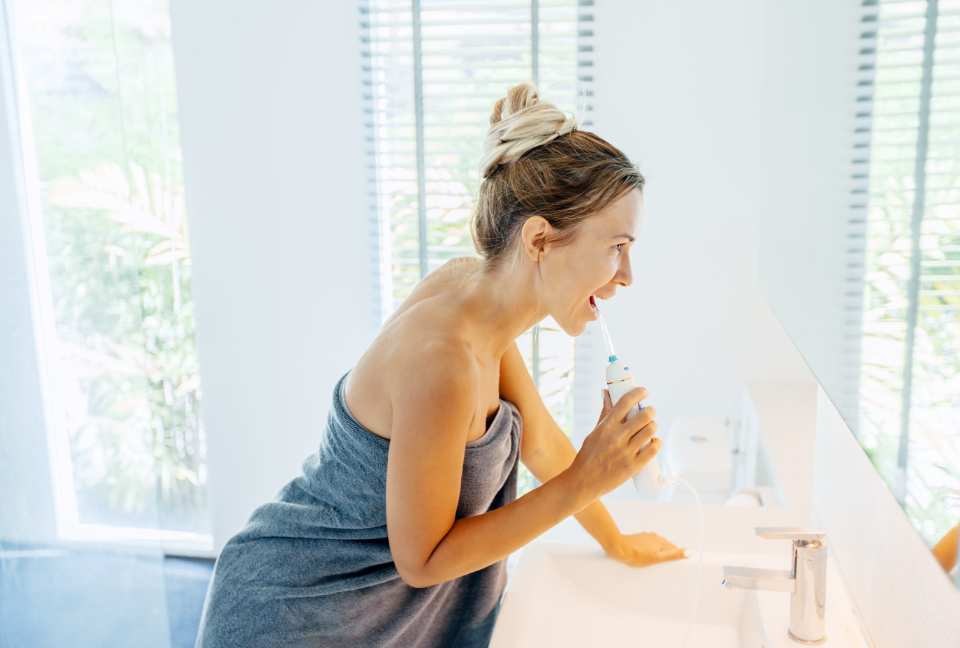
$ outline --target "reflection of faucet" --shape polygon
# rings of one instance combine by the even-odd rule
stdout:
[[[790,570],[778,570],[724,565],[722,584],[728,587],[748,589],[791,592],[790,615],[788,634],[792,639],[805,643],[816,644],[825,641],[826,542],[824,532],[793,527],[755,527],[756,534],[767,539],[792,539],[792,564]]]

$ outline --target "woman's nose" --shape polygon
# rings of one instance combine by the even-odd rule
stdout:
[[[630,262],[628,254],[624,254],[618,272],[614,280],[620,283],[625,287],[632,285],[632,274]]]

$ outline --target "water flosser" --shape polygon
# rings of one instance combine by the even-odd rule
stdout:
[[[633,378],[626,361],[618,357],[614,352],[611,338],[601,314],[597,303],[593,299],[593,304],[603,331],[609,351],[608,362],[606,369],[606,385],[611,397],[611,403],[615,405],[624,394],[634,388]],[[635,488],[640,495],[647,498],[658,498],[666,483],[662,477],[658,458],[654,457],[637,473],[632,478]],[[628,411],[626,418],[631,418],[639,413],[644,408],[642,404],[638,403]]]

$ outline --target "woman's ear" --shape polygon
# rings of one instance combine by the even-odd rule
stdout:
[[[535,216],[528,217],[522,226],[520,234],[523,252],[529,256],[535,262],[540,263],[548,245],[547,238],[549,234],[553,229],[547,220],[540,216]]]

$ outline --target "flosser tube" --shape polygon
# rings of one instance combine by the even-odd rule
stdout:
[[[626,362],[618,357],[614,352],[611,338],[595,300],[591,298],[591,303],[596,311],[610,352],[605,374],[606,385],[610,395],[612,404],[616,404],[624,394],[634,388],[633,377]],[[640,495],[647,498],[658,498],[668,482],[662,477],[658,455],[650,461],[636,474],[632,478],[635,488]],[[639,403],[630,408],[626,418],[631,418],[637,415],[644,407]]]

